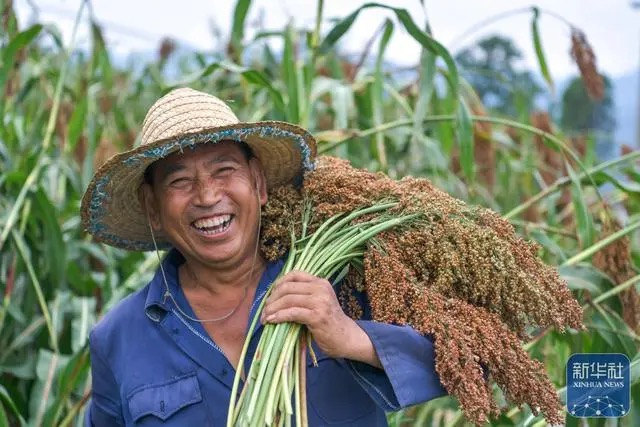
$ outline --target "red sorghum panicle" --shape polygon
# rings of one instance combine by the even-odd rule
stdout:
[[[455,298],[449,298],[431,289],[415,287],[407,292],[406,283],[414,280],[397,260],[403,252],[402,246],[385,245],[384,255],[376,250],[369,250],[365,258],[365,280],[367,293],[370,299],[373,317],[389,323],[407,323],[422,333],[432,335],[436,344],[436,368],[443,384],[449,393],[457,397],[467,418],[478,425],[486,422],[488,417],[497,415],[499,411],[490,391],[489,379],[493,380],[500,386],[508,400],[517,405],[527,403],[544,414],[548,421],[556,423],[560,422],[561,405],[553,386],[547,378],[542,364],[529,358],[517,336],[504,325],[496,315]],[[485,379],[484,369],[491,375]]]
[[[603,79],[597,70],[596,61],[596,57],[591,46],[586,38],[585,33],[578,29],[572,28],[571,40],[572,44],[571,49],[571,55],[578,67],[587,93],[592,100],[599,101],[603,99],[605,87]]]
[[[616,284],[621,284],[634,277],[636,274],[631,257],[631,244],[628,235],[616,240],[596,253],[593,257],[593,265],[611,277]],[[622,309],[623,318],[629,327],[637,333],[640,333],[640,296],[634,287],[632,286],[618,294],[622,305]],[[611,219],[604,223],[599,241],[605,238],[621,229],[620,224],[616,221]]]
[[[166,61],[172,54],[176,49],[176,42],[172,38],[166,37],[161,40],[158,50],[158,61]]]
[[[274,189],[269,193],[267,205],[263,209],[261,215],[261,251],[263,256],[268,260],[272,261],[282,257],[289,249],[291,237],[291,226],[294,225],[294,231],[297,236],[301,235],[300,219],[302,214],[303,204],[303,199],[299,191],[291,186],[282,186]]]
[[[397,324],[409,324],[420,332],[432,336],[436,344],[436,369],[447,391],[457,397],[467,418],[478,425],[500,413],[489,386],[491,379],[498,384],[508,400],[518,405],[528,403],[534,412],[541,411],[549,422],[561,422],[561,405],[541,363],[530,359],[520,341],[533,327],[582,328],[582,310],[556,271],[538,260],[538,246],[517,236],[512,226],[495,212],[465,204],[434,187],[428,180],[408,177],[398,181],[383,175],[353,168],[346,161],[332,158],[321,158],[316,170],[306,175],[301,191],[289,187],[272,190],[262,216],[262,252],[269,260],[281,256],[288,250],[291,226],[300,236],[300,221],[303,203],[312,202],[313,210],[309,232],[331,216],[369,205],[374,201],[387,199],[400,202],[391,214],[419,212],[422,218],[413,224],[379,234],[371,242],[364,256],[364,274],[355,269],[347,277],[344,291],[338,296],[348,314],[356,318],[362,313],[354,299],[348,297],[351,289],[365,289],[374,320]]]

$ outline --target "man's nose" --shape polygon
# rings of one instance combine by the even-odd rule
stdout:
[[[219,201],[221,192],[219,187],[213,179],[206,177],[208,178],[198,179],[196,183],[196,191],[195,200],[197,205],[202,206],[210,206],[214,205]]]

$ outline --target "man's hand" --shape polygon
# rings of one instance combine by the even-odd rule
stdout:
[[[270,296],[266,302],[261,319],[263,323],[271,323],[294,322],[306,325],[309,329],[321,350],[326,354],[335,358],[345,358],[363,362],[379,368],[383,367],[367,334],[359,327],[357,323],[345,314],[340,305],[331,284],[326,279],[321,279],[304,272],[293,271],[280,278],[275,284]]]

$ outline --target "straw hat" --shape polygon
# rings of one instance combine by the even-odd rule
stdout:
[[[138,197],[138,190],[143,181],[144,171],[151,163],[176,151],[204,143],[216,143],[223,140],[243,141],[249,145],[263,166],[268,188],[284,184],[300,184],[304,172],[313,169],[316,152],[316,143],[312,135],[302,128],[289,123],[273,121],[250,123],[241,122],[224,102],[212,95],[186,88],[173,90],[158,100],[149,110],[143,122],[140,145],[132,150],[117,154],[104,163],[95,174],[84,195],[81,208],[82,224],[97,240],[119,248],[145,251],[154,249],[146,216]],[[169,248],[170,244],[162,233],[156,233],[156,239],[159,248]]]

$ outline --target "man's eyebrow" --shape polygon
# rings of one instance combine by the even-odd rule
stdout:
[[[207,161],[206,165],[208,165],[225,162],[229,161],[237,163],[240,163],[239,159],[235,156],[229,155],[222,155],[217,157],[216,157],[208,161]]]
[[[181,171],[185,169],[185,166],[180,163],[170,163],[161,167],[159,171],[159,175],[160,180],[163,180],[172,174]]]
[[[169,163],[159,168],[158,175],[159,173],[159,179],[162,180],[175,173],[185,170],[186,168],[182,163],[178,162]],[[223,155],[214,158],[206,162],[207,167],[214,164],[230,161],[230,162],[241,163],[241,162],[236,156],[223,154]]]

